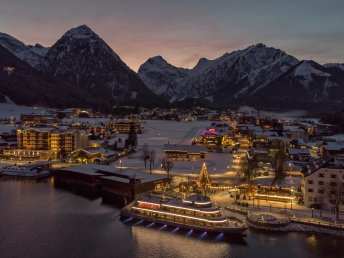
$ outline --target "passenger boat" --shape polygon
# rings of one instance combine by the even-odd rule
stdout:
[[[37,163],[18,165],[11,165],[0,168],[0,176],[9,176],[16,177],[35,178],[46,177],[50,175],[50,171],[47,168],[50,163],[46,162],[39,162],[41,163]]]
[[[220,208],[212,205],[209,197],[195,195],[191,196],[186,199],[179,199],[172,197],[170,197],[147,195],[136,200],[127,206],[121,209],[120,213],[122,218],[143,220],[160,224],[205,232],[214,233],[218,233],[238,235],[243,235],[247,227],[243,223],[238,220],[229,218],[223,215],[222,214]]]

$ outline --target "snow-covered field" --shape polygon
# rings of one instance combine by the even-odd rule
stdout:
[[[33,113],[38,114],[45,114],[47,111],[48,110],[44,108],[32,107],[22,106],[11,103],[0,103],[0,119],[6,118],[10,118],[15,119],[13,118],[19,119],[21,114],[29,114]]]
[[[312,122],[318,123],[319,122],[319,118],[311,118],[309,117],[305,118],[306,114],[307,116],[307,111],[305,110],[294,110],[279,112],[268,111],[260,110],[259,113],[262,117],[263,116],[279,119],[286,120],[286,121],[303,120],[314,121]],[[255,108],[247,106],[242,106],[238,109],[241,111],[248,112],[258,112]]]
[[[97,126],[103,124],[104,124],[110,121],[110,119],[106,118],[64,118],[66,119],[62,119],[62,124],[68,125],[75,122],[76,123],[85,124],[89,124],[93,126]]]
[[[192,141],[192,138],[199,136],[202,131],[211,125],[210,121],[184,122],[153,120],[147,120],[142,123],[143,128],[143,133],[138,135],[138,152],[131,156],[121,160],[121,166],[130,167],[134,169],[144,169],[144,163],[141,157],[142,155],[141,150],[142,144],[148,144],[149,148],[154,149],[156,153],[156,160],[154,168],[154,172],[159,173],[166,173],[161,170],[160,164],[163,157],[163,145],[168,143],[173,144],[181,144],[190,145]],[[209,174],[218,176],[226,174],[226,176],[235,173],[228,173],[228,168],[232,161],[230,153],[212,153],[208,152],[204,160],[194,161],[180,161],[174,162],[174,166],[170,172],[174,175],[180,175],[187,176],[185,175],[195,176],[199,174],[203,162],[206,162]],[[120,166],[119,161],[115,161],[114,165]],[[122,135],[123,139],[125,139],[126,135]],[[148,172],[148,166],[146,170]]]

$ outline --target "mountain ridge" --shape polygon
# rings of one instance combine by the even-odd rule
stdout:
[[[336,63],[321,65],[311,60],[299,60],[283,51],[260,43],[255,44],[243,49],[225,53],[214,59],[200,58],[192,69],[173,66],[160,55],[150,58],[141,65],[137,73],[130,69],[103,39],[85,24],[66,31],[51,47],[46,48],[38,44],[34,45],[26,45],[8,34],[0,33],[0,46],[30,66],[33,70],[38,81],[48,82],[51,88],[58,87],[63,83],[74,88],[73,95],[79,91],[82,96],[96,100],[74,98],[79,101],[76,105],[90,105],[95,108],[99,108],[95,103],[108,109],[115,105],[140,105],[149,107],[175,105],[179,103],[199,103],[215,108],[241,104],[274,106],[281,105],[287,107],[291,105],[303,105],[307,107],[321,104],[336,103],[342,105],[341,97],[344,90],[344,64]],[[295,97],[295,92],[303,93],[303,98]],[[19,90],[10,94],[25,94]],[[0,95],[6,96],[0,88]],[[285,85],[282,90],[280,85]],[[284,101],[275,102],[279,99]]]

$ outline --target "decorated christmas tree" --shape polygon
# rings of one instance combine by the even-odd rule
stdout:
[[[198,182],[197,182],[199,186],[200,187],[204,188],[204,189],[210,186],[211,184],[211,183],[207,170],[206,164],[204,163],[203,162],[202,168],[200,172],[199,179],[198,177]]]

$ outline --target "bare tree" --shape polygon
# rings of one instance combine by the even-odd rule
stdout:
[[[334,211],[338,220],[339,216],[339,207],[342,201],[343,203],[344,199],[344,182],[337,177],[335,179],[326,185],[327,193],[328,199],[329,197],[329,202],[333,205]]]
[[[244,179],[246,181],[250,184],[253,173],[257,166],[257,162],[254,160],[249,160],[245,157],[246,158],[242,158],[240,162],[240,173],[241,175]]]
[[[163,158],[161,162],[161,165],[163,169],[167,172],[168,178],[170,178],[170,172],[174,165],[173,161],[170,160],[166,158]]]
[[[149,159],[150,173],[152,173],[152,166],[154,166],[156,156],[155,149],[151,149],[149,152]]]
[[[275,168],[276,166],[274,181],[273,179],[273,184],[277,183],[281,183],[285,176],[286,175],[284,171],[284,163],[286,159],[286,155],[283,149],[281,149],[276,153],[275,158]],[[283,148],[282,146],[281,148]]]
[[[150,152],[147,144],[143,144],[142,149],[142,158],[144,162],[145,167],[146,169],[147,163],[148,159],[149,161],[150,156]]]

